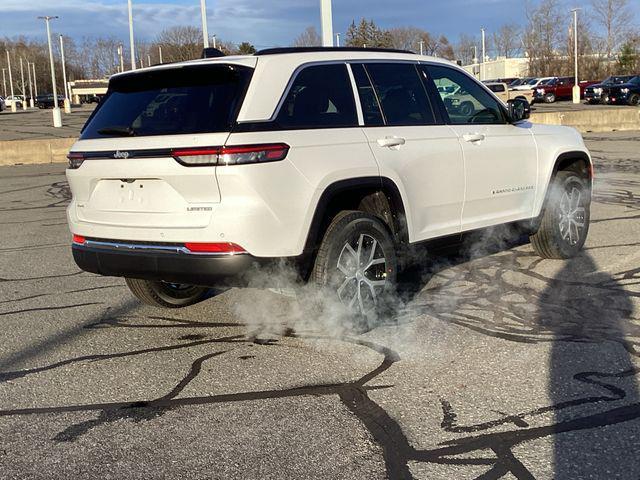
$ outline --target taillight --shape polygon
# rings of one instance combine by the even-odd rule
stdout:
[[[247,253],[243,248],[236,244],[228,242],[224,242],[222,243],[185,243],[185,247],[191,252],[198,253],[227,253],[231,254],[240,253]]]
[[[245,145],[236,146],[195,148],[176,149],[172,150],[172,156],[180,163],[186,166],[240,165],[245,164],[265,163],[283,160],[286,157],[290,147],[282,142],[275,144]]]
[[[253,163],[263,163],[283,160],[287,155],[290,146],[282,143],[277,144],[256,145],[236,146],[228,146],[221,149],[219,160],[219,165],[235,165]]]
[[[86,238],[82,236],[74,234],[73,235],[72,243],[82,245],[86,242]]]
[[[172,150],[173,157],[180,163],[186,166],[209,166],[216,165],[221,149],[220,147],[211,147],[209,148],[194,148],[176,149]]]
[[[84,161],[85,159],[84,154],[77,152],[70,152],[67,156],[67,158],[69,162],[69,169],[76,169],[80,167]]]

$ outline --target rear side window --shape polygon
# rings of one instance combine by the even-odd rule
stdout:
[[[367,63],[365,67],[373,84],[378,99],[381,105],[385,120],[388,126],[432,125],[436,123],[434,115],[423,84],[414,65],[403,63]]]
[[[111,80],[107,95],[85,126],[81,138],[90,139],[120,136],[144,136],[224,132],[231,129],[250,80],[253,69],[233,65],[198,65],[136,73],[119,76]]]
[[[504,85],[500,84],[490,84],[488,85],[487,85],[490,90],[497,93],[506,91]]]
[[[308,128],[349,127],[358,125],[357,115],[354,97],[350,79],[345,64],[310,65],[299,72],[290,88],[278,114],[276,121],[281,128]]]

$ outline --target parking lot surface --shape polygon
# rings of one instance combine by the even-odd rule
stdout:
[[[405,304],[376,328],[364,333],[340,329],[329,317],[298,313],[306,297],[292,298],[257,289],[231,289],[191,308],[170,311],[143,307],[132,298],[121,279],[100,277],[79,271],[71,257],[64,211],[70,197],[62,165],[0,167],[0,477],[5,478],[149,478],[282,479],[286,478],[549,479],[637,479],[640,471],[640,393],[638,384],[640,369],[640,152],[637,131],[587,136],[597,166],[591,232],[583,255],[569,261],[539,260],[528,244],[503,237],[499,231],[478,236],[454,253],[427,259],[403,284]]]
[[[18,110],[15,114],[7,110],[0,113],[0,141],[9,140],[18,140],[60,138],[71,138],[79,136],[80,131],[86,120],[94,109],[96,104],[87,104],[74,107],[71,114],[62,113],[62,120],[63,126],[59,128],[53,128],[52,109],[38,109]]]

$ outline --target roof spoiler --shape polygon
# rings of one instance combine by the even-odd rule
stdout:
[[[216,48],[210,47],[208,48],[204,48],[201,55],[201,58],[216,58],[225,56],[225,53],[218,49]]]

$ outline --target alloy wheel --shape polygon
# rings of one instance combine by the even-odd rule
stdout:
[[[559,228],[562,239],[570,245],[575,245],[580,241],[585,229],[586,210],[583,203],[584,191],[571,185],[570,189],[565,190],[561,198],[559,208]]]

